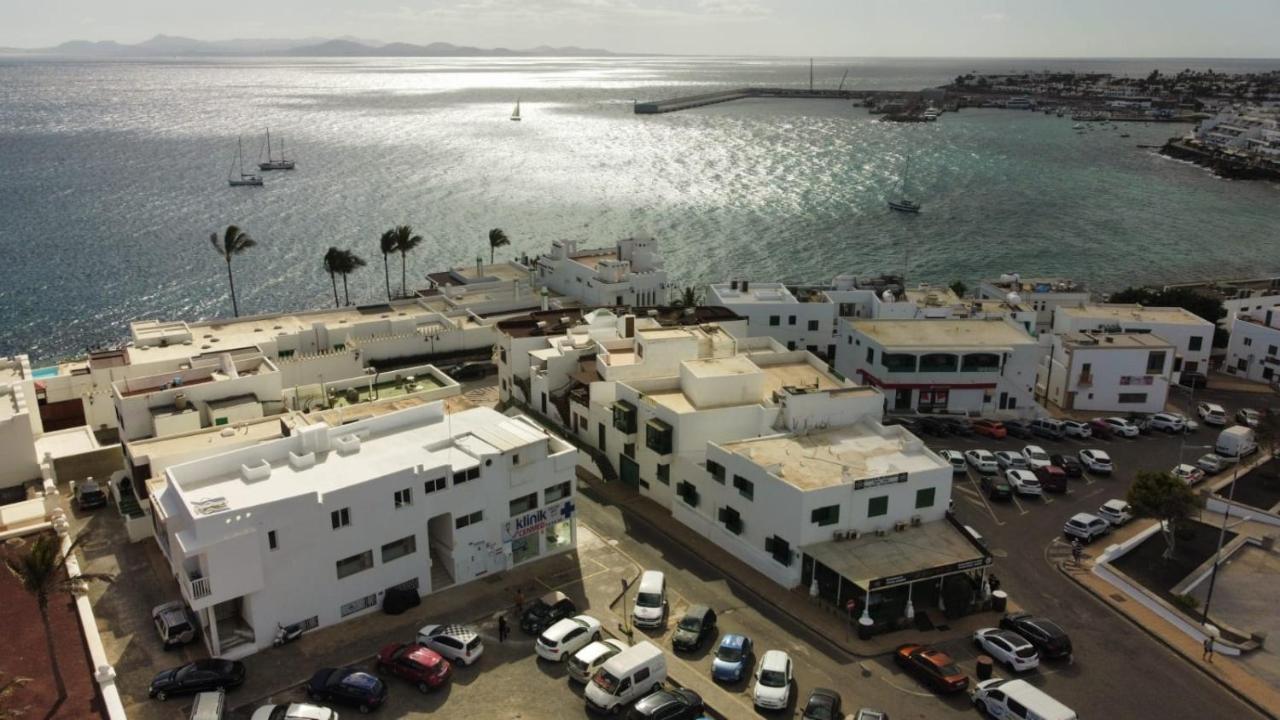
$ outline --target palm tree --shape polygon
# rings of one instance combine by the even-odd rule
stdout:
[[[494,228],[489,231],[488,236],[489,244],[491,252],[491,264],[494,264],[495,252],[497,248],[510,245],[510,240],[504,231],[499,228]]]
[[[350,305],[347,275],[366,265],[366,261],[348,250],[344,250],[331,246],[326,252],[323,260],[324,268],[330,275],[333,286],[335,306],[339,306],[336,279],[338,275],[342,276],[343,282],[344,304]]]
[[[238,317],[238,307],[231,264],[233,256],[240,254],[255,246],[256,242],[247,234],[234,225],[228,225],[221,241],[216,232],[210,235],[211,243],[217,252],[222,256],[226,263],[234,316]]]
[[[388,258],[389,254],[397,250],[395,229],[385,231],[381,236],[380,241],[380,248],[384,261],[384,277],[386,288],[387,299],[391,300],[391,294],[389,280],[389,263]]]
[[[35,598],[44,628],[48,652],[57,690],[59,704],[66,699],[66,689],[57,657],[48,612],[48,605],[53,596],[62,594],[73,595],[83,592],[84,585],[90,582],[100,581],[109,583],[114,581],[114,575],[102,573],[80,573],[72,577],[65,568],[73,553],[90,537],[86,531],[75,536],[64,553],[61,549],[59,536],[51,534],[43,534],[37,537],[26,552],[11,554],[4,559],[9,570],[21,583],[24,589]]]
[[[330,246],[323,257],[323,265],[326,272],[330,275],[332,284],[335,303],[335,307],[339,307],[340,303],[337,289],[336,276],[340,272],[341,260],[341,250],[334,246]]]
[[[423,242],[423,237],[419,235],[414,235],[411,226],[401,225],[390,231],[394,234],[395,250],[401,254],[402,260],[402,295],[407,297],[406,262],[407,253],[415,248]]]
[[[687,286],[682,290],[681,294],[672,304],[678,307],[695,307],[699,304],[698,299],[698,292],[695,286]]]

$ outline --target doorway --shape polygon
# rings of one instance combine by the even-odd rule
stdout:
[[[637,462],[633,459],[622,454],[619,459],[620,461],[620,479],[626,484],[634,488],[639,488],[639,470]]]
[[[431,576],[431,592],[454,584],[456,573],[454,558],[454,521],[451,513],[444,513],[428,519],[427,529]]]

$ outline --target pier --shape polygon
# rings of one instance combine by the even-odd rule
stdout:
[[[634,103],[635,114],[659,114],[751,98],[825,99],[852,100],[883,96],[901,97],[919,95],[915,91],[864,91],[833,89],[748,87],[717,92],[677,97],[668,99]]]

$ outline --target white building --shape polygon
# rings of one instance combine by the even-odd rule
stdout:
[[[1053,333],[1058,335],[1075,332],[1128,333],[1151,333],[1173,345],[1175,350],[1172,380],[1176,383],[1182,371],[1204,373],[1208,371],[1214,333],[1214,324],[1180,307],[1146,307],[1136,304],[1086,304],[1075,306],[1059,306],[1054,313]]]
[[[572,240],[558,240],[553,242],[551,250],[533,261],[534,282],[556,293],[574,298],[586,306],[649,306],[666,305],[670,286],[656,242],[652,237],[642,235],[618,241],[613,249],[578,249],[577,242]]]
[[[883,390],[890,410],[903,411],[1026,415],[1035,409],[1036,369],[1045,350],[1019,325],[1007,318],[910,320],[844,320],[834,368],[842,375]]]
[[[1239,314],[1232,323],[1230,339],[1223,367],[1225,372],[1259,382],[1273,383],[1280,379],[1280,308],[1271,308],[1260,314]]]
[[[1238,314],[1260,316],[1267,310],[1280,306],[1280,276],[1241,279],[1202,281],[1164,285],[1163,290],[1190,290],[1220,299],[1226,312],[1225,316],[1216,323],[1221,327],[1228,330]]]
[[[509,418],[484,407],[446,416],[439,402],[334,427],[321,423],[298,428],[292,435],[170,467],[151,484],[156,537],[186,601],[199,616],[210,654],[239,658],[270,646],[277,626],[302,621],[313,627],[329,625],[376,610],[388,588],[411,588],[424,595],[575,547],[574,503],[576,450],[522,417]]]
[[[36,453],[35,440],[42,432],[35,398],[35,388],[27,355],[18,355],[13,357],[0,358],[0,455],[4,460],[0,464],[0,488],[11,487],[40,477],[39,460]]]
[[[1028,305],[1037,315],[1035,333],[1047,331],[1052,326],[1055,308],[1064,305],[1076,306],[1090,302],[1090,294],[1083,284],[1066,278],[1054,277],[1039,277],[1023,278],[1017,273],[1006,273],[999,278],[981,281],[976,291],[977,298],[985,299],[1009,300],[1015,304]]]
[[[1163,413],[1171,380],[1175,349],[1170,343],[1152,334],[1074,333],[1053,336],[1052,351],[1041,371],[1040,386],[1048,385],[1048,399],[1063,410],[1130,413]]]
[[[799,298],[782,283],[755,283],[745,280],[733,280],[726,283],[713,283],[708,286],[707,304],[724,307],[746,318],[750,336],[770,336],[791,350],[801,349],[830,358],[835,355],[835,323],[837,306],[829,302],[823,294],[816,292],[804,292]]]
[[[1273,161],[1280,160],[1280,113],[1259,107],[1238,108],[1228,106],[1214,116],[1201,121],[1192,134],[1194,139],[1206,145],[1217,149],[1256,156]]]

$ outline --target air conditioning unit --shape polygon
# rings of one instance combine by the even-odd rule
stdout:
[[[922,524],[922,520],[921,516],[917,515],[911,517],[910,522],[912,527],[918,527]]]
[[[833,541],[839,541],[844,539],[845,534],[841,531],[837,530],[832,533],[832,537]]]
[[[906,521],[897,521],[894,525],[894,529],[896,532],[900,532],[906,529],[908,525]]]
[[[846,532],[846,537],[851,540],[855,540],[860,537],[860,533],[857,531],[851,531]]]

